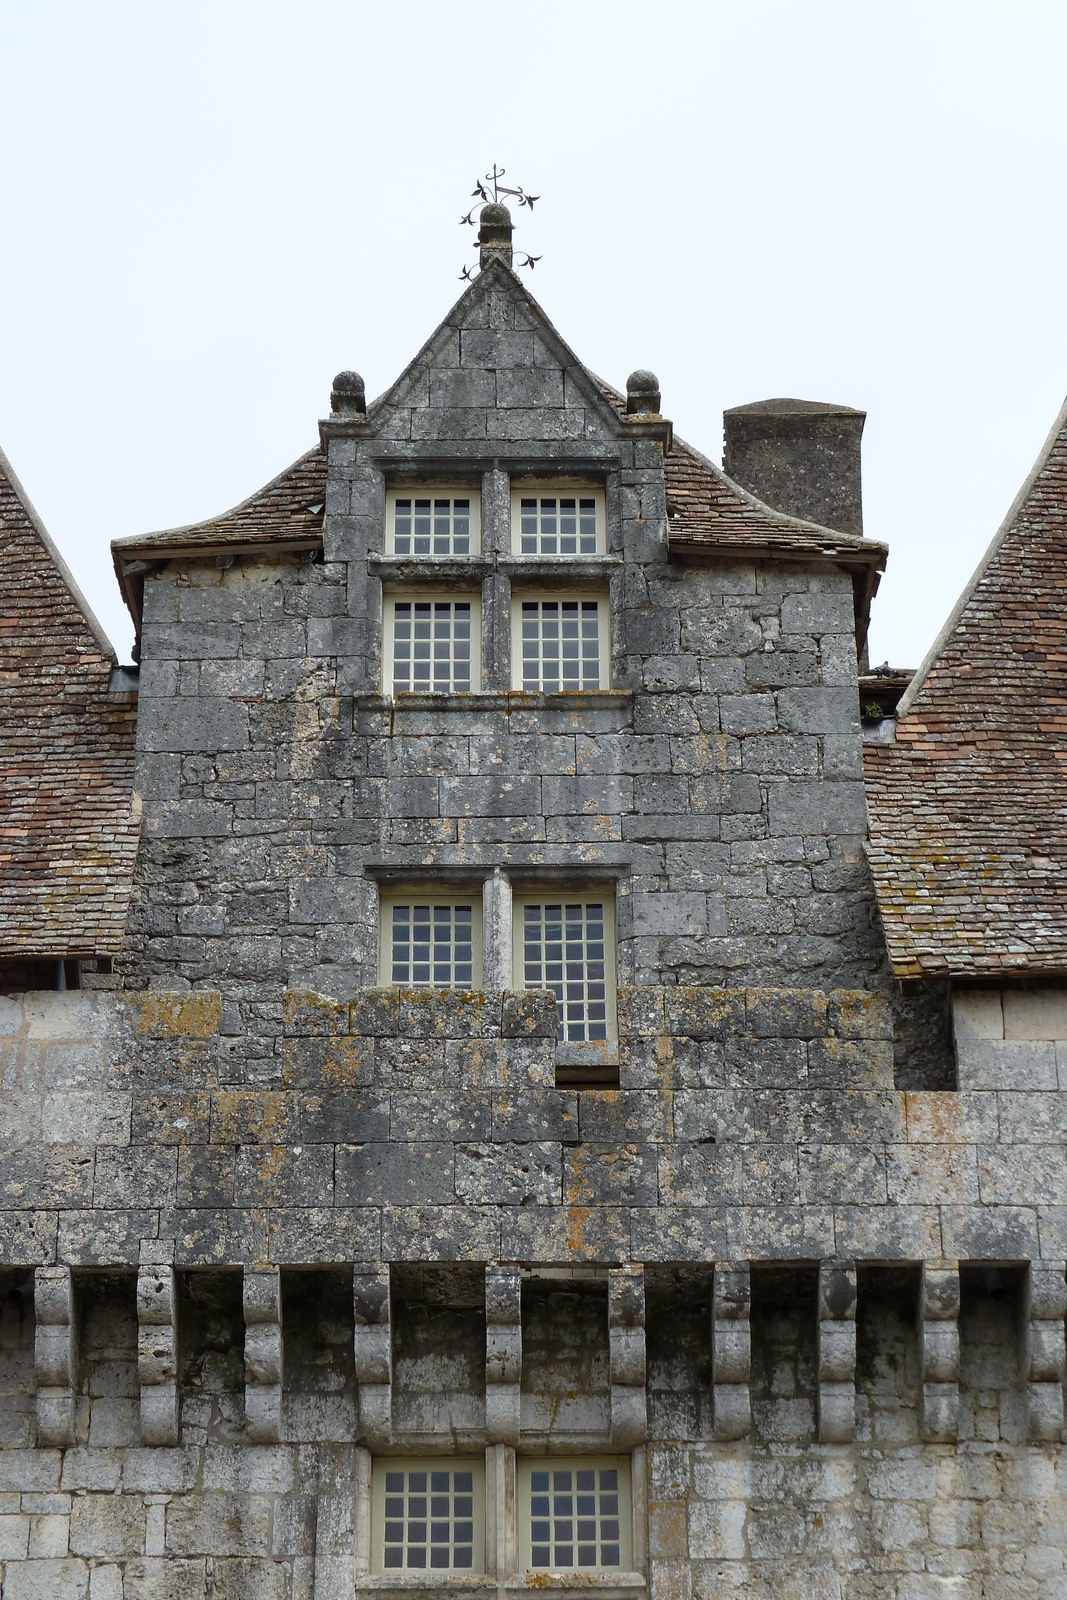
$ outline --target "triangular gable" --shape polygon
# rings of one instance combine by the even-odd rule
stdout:
[[[131,889],[139,826],[132,804],[137,700],[130,692],[111,693],[113,650],[4,457],[0,454],[0,768],[3,772],[3,829],[0,835],[0,957],[82,957],[118,953]]]
[[[531,410],[566,411],[579,402],[594,419],[594,430],[603,437],[617,438],[626,430],[623,420],[516,273],[495,259],[478,275],[392,385],[367,408],[369,429],[389,434],[395,414],[413,409],[462,409],[483,410],[499,401],[477,385],[476,373],[503,372],[522,371],[533,365],[546,375],[554,369],[566,378],[557,398],[546,381],[540,394],[531,386]],[[536,353],[532,362],[526,356],[530,344]],[[465,335],[470,349],[462,347]]]
[[[7,590],[18,585],[13,560],[13,546],[17,540],[22,547],[19,559],[20,567],[27,561],[33,570],[35,587],[45,586],[49,590],[48,615],[58,621],[62,617],[68,630],[68,646],[83,630],[88,636],[83,647],[96,649],[112,663],[118,661],[114,649],[2,450],[0,450],[0,547],[3,551],[0,579],[5,591],[3,601],[5,618],[12,602]],[[35,560],[32,553],[35,542],[41,546],[41,556]]]
[[[865,760],[871,819],[870,854],[891,957],[899,976],[928,974],[1067,973],[1067,645],[1067,404],[1028,478],[901,704],[894,745],[866,747]]]

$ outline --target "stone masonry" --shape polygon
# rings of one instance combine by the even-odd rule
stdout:
[[[345,1600],[436,1591],[480,1597],[538,1589],[617,1600],[1042,1600],[1067,1596],[1063,1385],[1067,1296],[1067,990],[1054,970],[1031,982],[897,979],[870,873],[857,664],[883,553],[858,531],[858,414],[841,409],[845,454],[823,427],[812,473],[795,439],[785,476],[803,478],[804,504],[850,505],[850,525],[821,527],[753,496],[777,481],[760,433],[763,483],[737,484],[673,436],[652,374],[635,372],[624,397],[585,370],[512,271],[506,214],[486,219],[480,275],[388,393],[369,406],[355,373],[337,378],[318,449],[226,519],[119,544],[115,564],[139,626],[136,765],[129,807],[141,836],[122,948],[82,945],[82,988],[48,992],[25,979],[71,957],[26,931],[0,985],[0,1600]],[[561,1040],[556,997],[519,979],[515,908],[525,896],[595,895],[614,908],[614,972],[607,1039]],[[475,989],[392,986],[382,961],[382,918],[396,893],[463,895],[478,904],[482,983]],[[404,595],[464,596],[479,608],[481,647],[469,692],[384,694],[388,607]],[[603,599],[607,666],[597,688],[537,692],[517,687],[515,607],[547,593]],[[444,1570],[388,1563],[387,1479],[436,1467],[475,1480],[471,1564]],[[537,1558],[536,1472],[581,1472],[584,1461],[620,1475],[623,1552],[599,1565]],[[605,549],[581,556],[516,554],[511,496],[526,485],[592,485],[603,500]],[[446,483],[477,499],[481,546],[469,556],[398,557],[387,542],[390,495]],[[774,437],[801,407],[774,402]],[[824,500],[812,474],[829,451]]]

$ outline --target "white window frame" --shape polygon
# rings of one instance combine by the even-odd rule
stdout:
[[[401,487],[388,490],[386,496],[386,553],[399,559],[421,561],[462,560],[481,555],[480,493],[478,489],[456,484],[434,483],[422,484],[409,488]],[[431,532],[431,551],[418,556],[414,551],[398,553],[396,549],[396,509],[398,501],[432,500],[446,497],[453,501],[459,497],[470,501],[470,523],[469,552],[457,555],[451,551],[435,554],[432,548],[433,536]]]
[[[547,889],[540,892],[530,892],[515,896],[513,902],[512,931],[513,983],[517,991],[526,991],[524,926],[526,907],[536,905],[580,905],[599,904],[603,906],[604,940],[605,1031],[607,1041],[615,1041],[617,1037],[617,978],[614,892],[609,889],[572,891]],[[604,1043],[596,1040],[576,1040],[568,1037],[568,1023],[565,1013],[561,1024],[562,1034],[559,1040],[561,1044]],[[551,987],[547,982],[536,986],[542,988]],[[561,1003],[566,1007],[566,997]]]
[[[551,1456],[542,1458],[518,1457],[516,1464],[517,1537],[519,1572],[600,1574],[604,1576],[628,1573],[633,1570],[634,1531],[631,1462],[629,1456],[608,1456],[566,1457]],[[533,1473],[542,1471],[575,1473],[588,1470],[599,1472],[604,1469],[618,1471],[619,1521],[619,1564],[608,1567],[576,1563],[570,1566],[533,1564],[532,1516],[531,1511]],[[575,1539],[573,1545],[575,1556],[579,1541]]]
[[[606,506],[604,490],[596,485],[563,480],[541,480],[526,482],[517,479],[511,485],[511,551],[513,556],[528,560],[554,560],[569,561],[594,559],[607,553],[606,528]],[[596,523],[596,546],[593,552],[576,551],[570,554],[544,553],[539,549],[533,552],[524,552],[522,546],[521,503],[524,499],[552,497],[558,501],[567,498],[594,500]]]
[[[601,692],[611,687],[610,608],[608,594],[603,591],[584,592],[579,590],[528,589],[514,586],[512,597],[511,639],[512,687],[516,692],[552,693]],[[523,603],[537,602],[539,606],[546,602],[596,604],[599,658],[599,682],[594,690],[580,682],[570,687],[557,689],[543,690],[544,674],[543,650],[539,657],[539,680],[536,686],[526,686],[523,674]]]
[[[383,595],[382,660],[383,695],[392,699],[399,693],[419,693],[445,696],[450,694],[479,692],[481,685],[481,593],[434,590],[402,591],[389,591]],[[433,685],[396,689],[394,681],[396,605],[409,604],[469,604],[471,609],[471,628],[470,689],[435,689]]]
[[[486,1570],[485,1457],[449,1457],[439,1456],[422,1459],[375,1457],[372,1464],[371,1521],[371,1569],[375,1575],[386,1578],[416,1573],[430,1579],[435,1575],[443,1579],[451,1575],[485,1574]],[[446,1471],[469,1471],[472,1475],[473,1523],[472,1564],[467,1567],[442,1567],[431,1567],[428,1559],[425,1567],[385,1567],[385,1530],[386,1474],[391,1471],[432,1473]],[[432,1499],[432,1490],[427,1483],[427,1500]],[[455,1547],[453,1540],[448,1546],[450,1557]],[[426,1547],[428,1556],[433,1544],[428,1539]],[[404,1517],[405,1532],[410,1519]],[[430,1524],[434,1519],[429,1515],[426,1520]]]
[[[470,986],[462,986],[461,992],[478,992],[483,986],[482,902],[480,893],[453,893],[398,889],[379,896],[379,979],[382,987],[426,990],[439,989],[461,989],[457,984],[442,985],[432,982],[394,982],[392,975],[393,959],[393,911],[398,906],[428,906],[432,909],[438,906],[471,906],[472,976]],[[451,925],[454,933],[454,916]]]

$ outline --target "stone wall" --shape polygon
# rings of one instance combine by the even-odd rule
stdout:
[[[621,417],[508,275],[494,272],[442,327],[380,407],[324,423],[329,465],[321,561],[282,556],[162,563],[145,576],[136,782],[144,813],[136,897],[123,965],[127,984],[221,986],[249,1008],[289,984],[341,995],[377,980],[377,885],[391,873],[464,874],[473,887],[499,867],[520,885],[567,873],[616,885],[618,966],[623,983],[797,984],[865,988],[890,984],[862,844],[866,823],[857,701],[853,580],[831,561],[760,562],[714,551],[701,567],[668,560],[663,448],[669,424]],[[481,597],[483,661],[479,694],[382,697],[382,594],[418,585]],[[611,688],[598,693],[512,694],[511,599],[547,585],[605,594],[611,615]],[[600,483],[606,503],[607,552],[578,562],[512,556],[509,485],[532,475]],[[462,561],[397,560],[385,552],[386,489],[417,477],[465,483],[481,495],[481,554]]]
[[[851,992],[694,990],[675,985],[623,994],[619,1091],[555,1090],[552,1014],[543,997],[361,995],[344,1004],[300,992],[286,996],[274,1088],[232,1080],[218,994],[42,994],[2,1002],[5,1161],[0,1179],[0,1575],[8,1597],[335,1596],[369,1584],[358,1516],[365,1449],[486,1448],[490,1298],[484,1267],[510,1259],[549,1263],[522,1280],[519,1430],[511,1449],[610,1448],[624,1426],[609,1300],[621,1262],[644,1267],[649,1577],[656,1595],[882,1597],[1056,1595],[1067,1571],[1067,1543],[1059,1516],[1067,1199],[1058,1090],[895,1091],[885,1003]],[[385,1412],[375,1397],[364,1335],[369,1285],[384,1263],[391,1358]],[[275,1326],[281,1343],[277,1407],[254,1329]],[[723,1327],[748,1327],[748,1370],[726,1364]],[[160,1320],[144,1299],[173,1266],[174,1310]],[[176,1411],[171,1442],[151,1443],[165,1410],[172,1370]],[[277,1309],[256,1289],[281,1265]],[[745,1322],[724,1323],[727,1279]]]

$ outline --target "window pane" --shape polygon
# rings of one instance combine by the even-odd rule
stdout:
[[[525,690],[552,693],[565,689],[599,689],[601,685],[600,640],[600,600],[534,600],[521,602],[521,648],[522,686]]]
[[[473,1475],[470,1470],[454,1471],[441,1468],[428,1473],[424,1470],[390,1470],[385,1476],[389,1499],[382,1551],[383,1566],[387,1569],[472,1569],[474,1562],[475,1528],[471,1513]],[[427,1483],[430,1479],[432,1513],[427,1519]]]
[[[435,987],[471,989],[474,981],[474,929],[473,904],[467,903],[396,903],[391,906],[390,970],[389,981],[399,987]]]
[[[522,554],[553,557],[560,556],[594,555],[603,547],[598,538],[597,499],[592,495],[581,497],[570,495],[546,494],[521,497],[519,505],[519,546]]]
[[[623,1547],[619,1514],[618,1469],[555,1468],[550,1471],[531,1471],[525,1488],[526,1502],[520,1506],[520,1518],[527,1518],[531,1566],[536,1569],[611,1568],[621,1567]],[[551,1500],[551,1516],[545,1515]]]
[[[607,1036],[607,984],[604,901],[578,901],[564,903],[526,904],[523,909],[522,942],[523,985],[527,989],[549,989],[556,996],[561,1041],[605,1040]]]
[[[471,601],[397,601],[393,604],[392,676],[394,693],[411,692],[467,693],[471,691],[473,626]]]
[[[472,502],[470,495],[456,496],[442,495],[397,498],[393,503],[392,526],[392,552],[400,556],[429,557],[467,556],[471,553]]]

